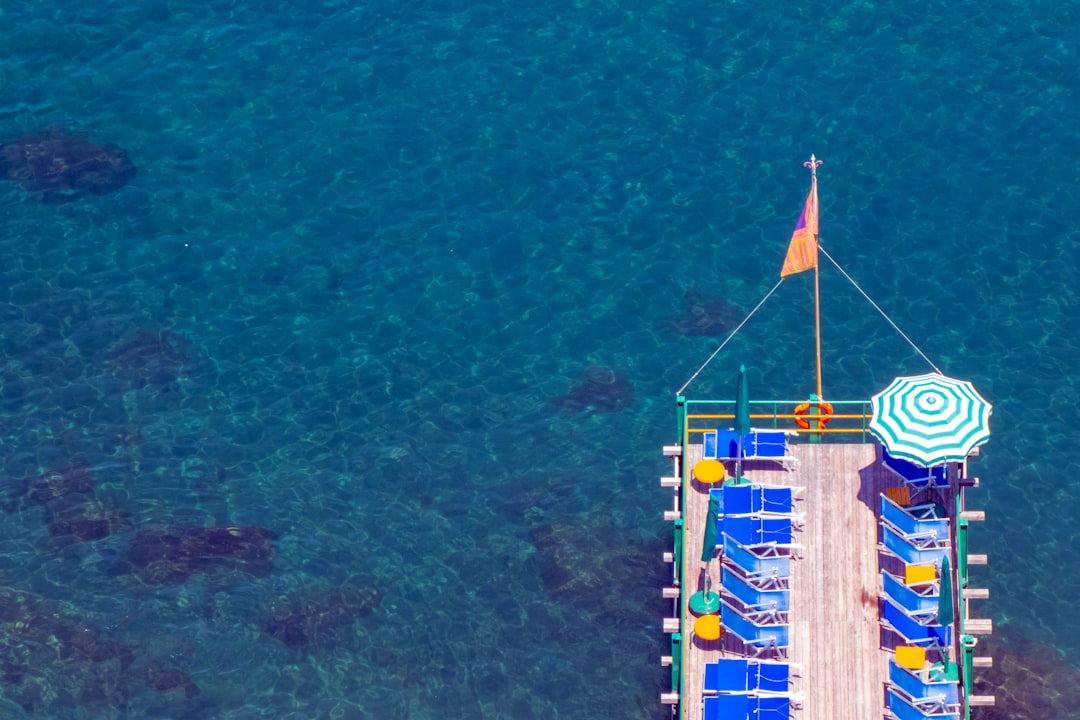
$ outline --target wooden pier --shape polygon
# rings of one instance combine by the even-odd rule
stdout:
[[[894,570],[896,560],[879,552],[879,494],[904,484],[879,461],[877,445],[871,444],[821,443],[793,443],[788,452],[798,460],[790,472],[773,463],[749,463],[744,466],[743,477],[750,482],[797,487],[797,510],[806,515],[803,530],[794,539],[804,547],[792,563],[789,661],[796,664],[793,691],[802,697],[792,705],[792,717],[802,720],[862,720],[885,717],[888,662],[898,638],[880,625],[880,610],[882,590],[881,567]],[[669,518],[680,514],[686,529],[682,568],[683,586],[679,595],[685,621],[682,643],[683,665],[682,720],[702,720],[702,684],[705,665],[721,657],[741,655],[741,643],[731,636],[705,643],[693,635],[694,616],[687,606],[689,596],[702,589],[704,564],[700,560],[709,486],[688,480],[683,507],[668,512]],[[691,478],[693,467],[701,459],[702,445],[688,444],[688,456],[675,458],[676,470]],[[710,563],[713,590],[720,591],[720,561]],[[944,502],[951,519],[955,521],[953,502]],[[679,629],[676,619],[666,622],[668,632]],[[955,641],[952,656],[957,658]]]

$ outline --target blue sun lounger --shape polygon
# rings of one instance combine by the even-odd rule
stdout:
[[[779,463],[786,469],[790,469],[793,464],[797,462],[797,458],[787,455],[787,432],[780,430],[753,430],[742,437],[742,460],[747,461],[774,461]],[[740,444],[739,437],[733,430],[720,429],[703,433],[703,459],[738,460]]]
[[[703,688],[706,694],[718,693],[731,694],[758,694],[789,695],[790,667],[788,663],[753,660],[742,658],[722,658],[705,666]]]
[[[909,645],[922,645],[928,647],[948,647],[950,640],[950,627],[937,624],[936,613],[916,616],[909,614],[887,597],[883,604],[883,624],[898,635]]]
[[[881,523],[882,540],[885,550],[902,560],[907,564],[938,564],[949,550],[948,542],[933,538],[918,538],[906,539],[900,536],[894,528],[888,523]]]
[[[714,695],[704,697],[703,720],[780,720],[790,717],[790,699],[780,696],[724,695]]]
[[[959,681],[945,679],[943,666],[939,664],[920,671],[912,671],[898,664],[891,657],[890,662],[889,681],[900,696],[915,708],[923,712],[946,712],[955,711],[959,705]]]
[[[703,688],[705,693],[747,694],[755,687],[750,677],[749,662],[746,658],[722,658],[715,662],[709,663],[705,666]]]
[[[760,589],[776,589],[787,586],[787,581],[790,577],[790,556],[782,553],[780,548],[770,545],[758,547],[748,547],[740,544],[725,532],[723,536],[723,553],[724,561],[735,565],[743,576],[753,586]]]
[[[959,710],[946,710],[931,712],[925,712],[909,703],[893,688],[888,689],[888,715],[896,720],[959,720]]]
[[[774,612],[755,612],[745,616],[721,598],[721,621],[724,627],[748,646],[756,649],[755,657],[771,649],[781,652],[785,652],[789,642],[789,627],[786,613]]]
[[[939,606],[939,597],[936,585],[932,583],[912,586],[908,585],[901,579],[882,569],[884,594],[909,613],[915,615],[930,613],[936,613]]]
[[[944,510],[935,504],[927,504],[908,507],[902,507],[885,495],[880,494],[882,521],[890,524],[900,535],[906,539],[929,537],[939,539],[947,539],[949,535],[949,520],[944,515]]]
[[[725,514],[729,516],[746,515],[769,515],[792,516],[796,515],[794,508],[794,489],[786,486],[771,486],[756,484],[726,485],[722,490],[724,496],[723,505]]]
[[[790,607],[790,590],[786,588],[780,589],[760,589],[752,585],[725,565],[722,569],[722,589],[737,600],[748,610],[769,610],[788,611]]]
[[[724,532],[744,546],[750,546],[767,544],[792,545],[794,528],[790,517],[741,516],[730,516],[725,513],[724,524]]]
[[[944,465],[938,465],[927,468],[905,459],[893,456],[883,447],[882,452],[882,459],[885,466],[899,476],[907,485],[919,488],[924,488],[928,486],[939,487],[948,487]]]

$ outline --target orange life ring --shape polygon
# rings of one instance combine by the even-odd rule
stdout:
[[[832,405],[823,401],[818,403],[811,403],[805,402],[795,407],[794,414],[796,415],[795,422],[801,429],[809,429],[811,425],[810,420],[804,418],[803,416],[816,406],[819,410],[820,418],[811,418],[820,423],[819,429],[823,429],[832,417],[834,413]]]

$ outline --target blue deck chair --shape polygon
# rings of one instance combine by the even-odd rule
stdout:
[[[918,586],[909,586],[901,579],[882,569],[884,594],[913,616],[937,612],[939,605],[939,595],[934,584],[929,583]]]
[[[786,697],[741,695],[714,695],[704,697],[703,720],[779,720],[790,717],[790,700]]]
[[[754,681],[754,674],[756,670],[756,688],[758,693],[789,694],[790,674],[790,664],[775,662],[756,662],[751,664],[749,670]]]
[[[949,535],[949,522],[948,517],[938,517],[938,506],[930,504],[904,508],[883,494],[880,495],[882,520],[892,525],[900,535],[908,539],[919,538],[947,539]]]
[[[794,491],[792,487],[752,484],[754,485],[731,485],[723,487],[724,501],[724,510],[727,515],[771,515],[794,516]]]
[[[722,567],[722,588],[749,610],[756,610],[769,609],[787,612],[790,608],[790,590],[786,588],[782,589],[762,589],[755,587],[728,567]]]
[[[746,645],[756,649],[755,657],[772,648],[779,652],[786,651],[789,641],[789,626],[786,622],[766,623],[760,623],[742,614],[722,599],[721,604],[721,622],[728,631],[737,637]],[[777,614],[773,616],[778,620],[786,620],[786,614]],[[763,620],[767,618],[768,613],[759,613],[756,619]]]
[[[923,616],[919,618],[907,613],[890,599],[886,598],[883,605],[883,622],[886,627],[896,633],[909,645],[920,645],[928,647],[949,647],[952,628],[936,624],[936,616]]]
[[[703,433],[703,459],[731,460],[738,458],[739,436],[732,430],[726,430],[722,429]],[[743,436],[743,455],[744,459],[752,454],[753,448],[753,438],[750,434]]]
[[[757,548],[751,548],[741,545],[725,532],[723,536],[723,556],[725,561],[735,565],[752,586],[762,589],[774,589],[787,586],[786,582],[790,577],[790,557],[779,553],[775,546],[768,546]]]
[[[959,710],[934,712],[925,712],[910,704],[899,694],[893,688],[888,689],[888,715],[897,720],[959,720]]]
[[[788,515],[796,515],[794,499],[794,489],[790,487],[776,487],[761,485],[761,513],[765,514]]]
[[[707,695],[704,699],[703,720],[748,720],[750,712],[747,695],[729,695]]]
[[[907,564],[938,564],[949,550],[948,544],[937,541],[921,546],[914,544],[900,536],[891,525],[884,522],[881,526],[883,544],[886,550],[902,560]]]
[[[770,460],[778,462],[786,469],[797,462],[797,458],[787,455],[787,433],[779,430],[756,430],[751,434],[752,448],[751,459]]]
[[[890,657],[890,666],[889,679],[895,690],[911,705],[924,712],[930,711],[947,712],[959,705],[959,682],[945,680],[942,666],[938,665],[919,672],[913,672],[897,664],[894,659]]]
[[[751,461],[764,460],[779,462],[787,470],[798,460],[787,454],[786,432],[782,431],[753,430],[742,437],[742,459]],[[703,433],[703,459],[732,460],[737,459],[739,450],[739,437],[733,430],[722,429]]]
[[[703,688],[705,693],[784,695],[791,696],[790,687],[790,664],[785,662],[751,660],[744,658],[722,658],[705,666]]]
[[[704,674],[703,690],[707,693],[736,693],[745,694],[751,691],[753,687],[749,669],[749,661],[744,658],[722,658],[714,662],[706,664]]]
[[[882,449],[884,465],[900,477],[906,484],[916,487],[923,488],[931,485],[935,487],[944,487],[948,485],[944,464],[928,468],[920,466],[908,460],[893,456],[883,447]]]
[[[742,545],[749,546],[766,544],[791,545],[793,541],[793,534],[794,530],[791,518],[786,517],[742,516],[735,516],[725,515],[725,532]]]

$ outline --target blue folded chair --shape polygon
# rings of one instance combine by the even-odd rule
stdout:
[[[916,673],[898,664],[891,657],[889,679],[894,688],[909,704],[923,712],[930,711],[946,712],[959,705],[959,681],[945,680],[942,666],[938,665]]]
[[[745,579],[725,566],[722,570],[722,588],[749,610],[756,610],[769,609],[787,612],[790,608],[790,590],[786,588],[780,589],[761,589],[753,586]]]
[[[768,544],[789,545],[793,544],[793,536],[794,530],[791,518],[786,517],[746,516],[735,516],[725,515],[725,532],[742,545],[749,546]]]
[[[880,495],[882,520],[893,526],[900,535],[908,539],[920,539],[924,538],[945,539],[949,538],[949,520],[945,517],[938,517],[938,506],[930,504],[904,508],[883,494]]]
[[[936,538],[924,538],[922,543],[915,544],[918,540],[910,541],[900,536],[894,528],[888,523],[881,523],[882,539],[885,549],[908,564],[939,564],[941,560],[949,551],[948,543]]]
[[[950,643],[951,628],[937,624],[936,613],[918,618],[907,613],[890,599],[886,598],[883,604],[883,622],[886,627],[896,633],[909,645],[922,645],[928,647],[948,647]]]
[[[704,697],[703,720],[779,720],[790,717],[790,700],[786,697],[741,695],[715,695]]]
[[[723,556],[726,562],[734,564],[745,578],[755,587],[762,589],[774,589],[786,586],[786,582],[790,575],[790,557],[781,553],[777,546],[766,546],[754,548],[745,546],[735,540],[724,531],[723,536]]]
[[[739,638],[744,644],[756,649],[755,656],[774,648],[779,652],[785,651],[789,643],[789,629],[786,613],[774,612],[757,612],[745,616],[722,599],[721,604],[721,621],[727,631]]]
[[[744,695],[732,695],[714,695],[705,697],[703,703],[703,720],[745,720],[749,718],[750,712],[748,697]]]
[[[882,448],[882,457],[884,465],[900,477],[906,484],[916,487],[947,487],[945,465],[939,465],[928,468],[916,464],[908,460],[890,455],[886,449]]]
[[[739,444],[739,437],[733,430],[715,430],[703,434],[703,459],[729,460],[738,458]],[[751,434],[743,435],[743,458],[750,457],[753,453],[753,438]]]
[[[945,710],[938,712],[925,712],[910,704],[892,688],[888,689],[888,714],[897,720],[959,720],[959,710]]]
[[[882,569],[884,594],[911,615],[920,615],[928,613],[936,613],[939,606],[939,596],[936,588],[932,583],[914,587],[908,585],[901,579]]]
[[[749,670],[749,661],[744,658],[723,658],[705,665],[703,688],[706,693],[747,693],[754,689]]]

